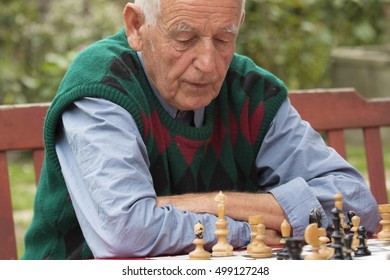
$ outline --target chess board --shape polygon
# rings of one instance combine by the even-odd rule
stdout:
[[[390,260],[390,241],[382,241],[375,239],[368,239],[367,242],[368,248],[371,252],[371,256],[354,257],[353,255],[353,260]],[[233,256],[223,257],[211,257],[211,260],[227,260],[225,261],[234,260],[277,260],[276,255],[282,248],[273,248],[273,257],[269,258],[254,259],[248,254],[246,250],[240,250],[234,251]],[[150,258],[150,259],[163,260],[189,260],[188,255],[178,255],[176,256],[167,256]],[[307,245],[303,247],[301,256],[303,258],[311,253],[311,245]]]

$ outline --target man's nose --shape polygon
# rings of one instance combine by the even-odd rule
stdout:
[[[215,61],[216,57],[216,52],[215,47],[211,39],[205,39],[200,41],[198,47],[197,45],[197,50],[196,57],[194,61],[194,66],[199,70],[202,72],[210,73],[214,71],[215,71],[215,67],[216,65]]]

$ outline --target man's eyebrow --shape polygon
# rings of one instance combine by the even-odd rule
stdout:
[[[180,22],[177,26],[176,31],[180,33],[181,32],[190,32],[194,31],[194,28],[184,22]],[[230,33],[234,35],[238,34],[239,30],[239,28],[237,25],[233,24],[231,25],[221,29],[222,32],[225,32]]]
[[[190,32],[194,30],[195,29],[184,22],[180,22],[177,26],[177,32]]]
[[[234,35],[238,34],[239,30],[239,27],[237,25],[233,24],[227,27],[222,29],[223,33],[224,32],[230,33]]]

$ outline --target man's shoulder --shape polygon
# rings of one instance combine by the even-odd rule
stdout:
[[[66,91],[70,89],[81,85],[101,83],[103,81],[108,79],[112,80],[111,76],[115,76],[123,77],[122,72],[128,70],[126,69],[135,64],[137,53],[129,47],[123,29],[116,34],[100,40],[92,44],[80,51],[70,65],[65,75],[60,87],[60,91]],[[127,63],[130,61],[135,63]]]

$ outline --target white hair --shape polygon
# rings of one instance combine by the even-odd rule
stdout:
[[[134,4],[136,5],[143,11],[145,19],[145,23],[150,25],[155,26],[157,16],[160,10],[161,2],[161,0],[134,0]],[[246,0],[242,0],[242,12],[244,12]]]
[[[160,10],[160,8],[161,0],[135,0],[134,3],[136,5],[141,9],[144,14],[145,19],[145,23],[150,25],[155,26],[157,16]]]

